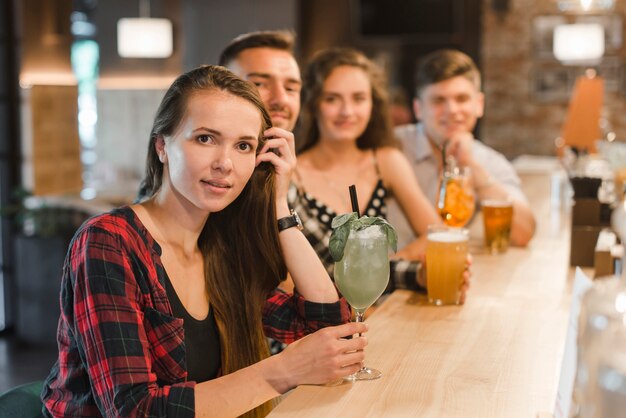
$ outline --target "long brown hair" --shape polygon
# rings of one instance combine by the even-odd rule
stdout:
[[[255,170],[239,196],[223,210],[210,214],[198,242],[204,258],[206,287],[219,329],[222,352],[221,367],[223,374],[228,374],[257,362],[270,355],[262,326],[262,310],[267,296],[287,274],[279,243],[275,209],[274,169],[271,163],[262,163]],[[244,99],[258,108],[263,121],[259,137],[258,153],[265,142],[262,132],[271,126],[271,120],[254,86],[238,78],[225,68],[217,66],[204,66],[185,73],[176,79],[166,93],[157,112],[151,133],[146,172],[143,187],[147,196],[153,196],[162,185],[163,165],[159,160],[154,144],[157,137],[171,134],[175,132],[184,115],[188,100],[191,95],[201,91],[221,90]],[[247,417],[264,417],[271,409],[271,401],[243,415]]]
[[[385,79],[381,70],[361,52],[350,48],[330,48],[317,53],[307,67],[303,75],[301,120],[297,130],[297,149],[299,153],[303,152],[312,147],[319,141],[319,132],[317,116],[320,101],[325,81],[334,69],[340,66],[350,66],[362,69],[366,74],[370,82],[372,91],[372,112],[367,127],[363,133],[357,140],[357,146],[361,149],[373,149],[385,146],[399,146],[393,134],[393,127],[390,115],[388,94],[385,87]]]

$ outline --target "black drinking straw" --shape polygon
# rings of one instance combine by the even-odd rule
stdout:
[[[349,188],[350,198],[353,212],[356,212],[357,216],[360,216],[357,194],[356,190],[355,185],[350,185]]]
[[[446,149],[448,145],[449,141],[447,140],[445,140],[443,144],[441,149],[442,157],[442,170],[443,174],[445,174],[447,163]]]

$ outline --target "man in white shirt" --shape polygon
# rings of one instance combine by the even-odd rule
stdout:
[[[430,53],[420,60],[416,76],[416,96],[413,106],[418,123],[396,127],[396,135],[403,144],[404,152],[411,162],[421,188],[435,206],[442,167],[442,147],[447,141],[446,154],[454,157],[458,165],[470,168],[471,182],[477,201],[510,197],[514,205],[511,235],[512,245],[525,246],[533,236],[535,229],[535,218],[521,189],[521,183],[513,167],[503,155],[476,140],[472,134],[478,118],[482,117],[484,108],[484,96],[481,90],[480,73],[471,58],[460,51],[443,49]],[[389,208],[389,221],[396,226],[400,235],[400,245],[409,242],[413,239],[411,230],[394,201]]]

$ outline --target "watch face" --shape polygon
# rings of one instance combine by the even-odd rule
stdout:
[[[301,220],[299,216],[296,211],[293,211],[293,216],[297,224],[297,228],[300,230],[303,230],[303,225]]]
[[[303,229],[303,225],[301,220],[298,214],[293,210],[290,211],[291,215],[290,216],[284,217],[277,220],[277,224],[279,232],[293,227],[297,227],[301,232]]]

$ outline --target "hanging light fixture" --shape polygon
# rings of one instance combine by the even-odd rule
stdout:
[[[598,64],[604,54],[605,47],[604,40],[604,29],[602,25],[594,23],[579,23],[577,24],[571,24],[557,25],[554,31],[553,46],[553,51],[556,58],[564,64],[587,65]]]
[[[615,0],[557,0],[556,2],[559,10],[565,12],[581,12],[585,13],[589,12],[606,11],[613,10],[615,5]]]
[[[150,0],[140,0],[140,18],[123,18],[118,21],[117,26],[117,33],[118,39],[117,46],[119,56],[126,58],[166,58],[172,55],[173,49],[173,36],[172,23],[169,19],[159,18],[150,18]]]

